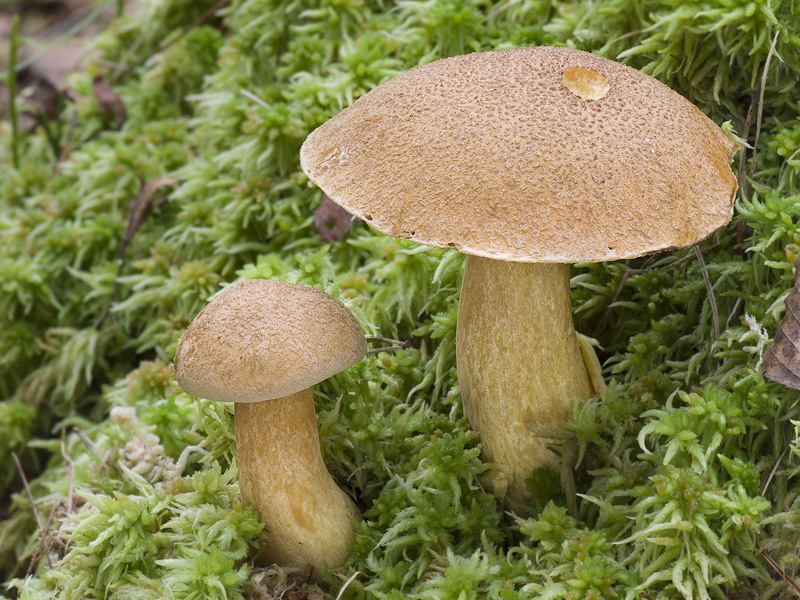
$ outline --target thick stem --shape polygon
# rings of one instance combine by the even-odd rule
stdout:
[[[311,390],[307,389],[287,397],[255,403],[236,403],[235,408],[235,426],[240,489],[243,503],[257,508],[266,527],[267,539],[259,554],[259,563],[295,567],[334,568],[344,563],[355,537],[354,522],[359,515],[355,505],[330,477],[321,455],[316,419]]]
[[[544,429],[557,429],[571,411],[575,398],[589,398],[593,393],[573,325],[569,284],[570,265],[519,263],[468,256],[460,298],[457,329],[458,376],[465,412],[473,428],[480,433],[485,461],[499,463],[504,470],[495,489],[501,494],[507,482],[506,501],[511,508],[521,511],[526,494],[524,481],[535,467],[549,466],[558,468],[558,456],[546,447],[555,441],[533,433],[528,426]]]

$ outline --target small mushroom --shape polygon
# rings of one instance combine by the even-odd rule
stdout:
[[[238,282],[220,293],[198,314],[179,341],[174,363],[176,380],[186,393],[211,400],[235,403],[235,429],[241,500],[259,511],[269,537],[258,558],[265,564],[316,569],[338,567],[347,558],[354,536],[354,522],[359,515],[355,505],[330,477],[321,455],[315,410],[310,387],[360,361],[367,354],[366,340],[356,319],[340,301],[317,289],[280,281],[255,279]]]
[[[574,331],[569,284],[571,263],[617,260],[696,244],[729,222],[737,184],[729,165],[737,146],[710,119],[673,90],[641,72],[595,55],[567,48],[536,47],[478,53],[433,62],[411,70],[374,89],[312,133],[301,148],[303,171],[334,201],[384,234],[440,248],[453,247],[468,255],[461,293],[457,329],[458,374],[466,415],[481,437],[485,459],[504,466],[504,479],[496,490],[514,509],[523,509],[526,480],[534,467],[558,466],[558,456],[547,448],[552,441],[531,432],[557,429],[568,415],[576,398],[590,398],[596,391],[597,360],[591,347]]]

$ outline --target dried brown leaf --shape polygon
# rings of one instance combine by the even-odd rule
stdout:
[[[93,87],[94,94],[100,107],[104,112],[113,118],[113,119],[118,130],[127,121],[127,113],[125,105],[117,93],[114,91],[109,83],[103,79],[100,74],[94,78]]]
[[[42,119],[53,121],[58,118],[62,92],[55,87],[51,81],[44,79],[36,79],[32,85],[24,104],[24,109],[20,116],[19,127],[21,131],[26,132],[31,130],[41,123]]]
[[[178,182],[172,178],[167,176],[163,176],[143,185],[138,193],[131,203],[131,213],[123,241],[123,248],[126,248],[135,234],[151,213],[152,209],[162,204],[166,201],[166,197],[156,199],[155,196],[157,191],[162,187],[170,185],[177,185]]]
[[[131,212],[121,246],[121,254],[118,263],[118,269],[111,297],[105,311],[94,327],[99,330],[109,314],[119,290],[119,280],[125,265],[127,253],[127,248],[138,230],[146,220],[154,208],[166,202],[167,196],[156,198],[156,192],[162,187],[169,185],[177,185],[177,181],[167,176],[162,176],[142,186],[131,203],[130,212]]]
[[[322,241],[326,243],[334,241],[341,241],[349,230],[353,222],[353,218],[350,214],[337,204],[332,201],[327,195],[323,195],[314,217],[314,224]]]
[[[800,390],[800,278],[796,277],[795,286],[785,300],[786,312],[778,327],[772,344],[765,353],[763,362],[764,372],[766,377],[787,387]],[[797,260],[796,267],[798,275],[800,275],[800,259]]]

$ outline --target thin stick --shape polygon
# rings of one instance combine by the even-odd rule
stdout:
[[[396,351],[409,348],[411,346],[410,342],[406,342],[401,345],[397,346],[392,346],[376,348],[368,349],[366,353],[368,355],[372,355],[377,354],[383,352],[389,352]]]
[[[800,597],[800,587],[787,575],[782,567],[763,550],[759,550],[759,552],[764,559],[781,577],[796,596]]]
[[[694,248],[698,261],[701,267],[701,272],[708,294],[712,312],[715,337],[715,340],[720,338],[720,327],[719,316],[714,293],[702,254],[702,253],[697,244]]]
[[[41,529],[42,525],[40,517],[37,511],[34,499],[26,477],[18,457],[15,452],[12,451],[12,456],[15,462],[23,481],[24,487],[26,491],[34,513],[35,519],[37,523],[38,528]]]
[[[655,267],[650,266],[646,268],[636,269],[630,269],[626,270],[614,295],[605,310],[593,332],[591,337],[596,338],[613,305],[619,297],[624,286],[629,276],[639,274],[645,273]],[[664,268],[676,267],[695,258],[695,254],[689,254],[669,264],[658,267],[659,269]],[[706,252],[720,245],[719,241],[702,248],[701,252]]]
[[[766,59],[760,83],[759,99],[756,123],[756,133],[753,145],[753,150],[750,175],[752,179],[754,175],[756,152],[757,154],[757,144],[760,133],[762,120],[763,106],[763,101],[767,78],[769,65],[775,49],[776,44],[780,31],[777,31],[774,37]]]
[[[480,24],[482,25],[486,23],[492,19],[506,10],[519,3],[523,0],[510,0],[510,1],[492,11],[481,20]]]
[[[83,433],[81,429],[76,426],[73,427],[73,431],[81,440],[92,455],[96,458],[100,458],[98,450],[96,445]]]
[[[75,466],[73,461],[66,451],[65,442],[66,430],[62,428],[61,447],[62,455],[69,466],[70,480],[68,491],[68,499],[67,512],[72,512],[75,474]]]
[[[12,20],[10,43],[10,50],[8,78],[9,109],[11,122],[12,138],[11,142],[14,168],[19,169],[20,164],[19,155],[19,146],[18,115],[16,102],[17,72],[16,66],[19,43],[19,16],[15,15]]]
[[[239,89],[240,93],[247,98],[265,108],[269,109],[271,106],[254,94],[248,91],[249,90]]]
[[[609,313],[613,305],[618,299],[628,278],[631,273],[631,269],[624,272],[616,291],[614,295],[604,311],[594,330],[591,337],[596,338]]]
[[[392,344],[391,346],[385,347],[375,348],[367,350],[367,355],[372,355],[384,352],[390,352],[410,348],[412,345],[410,340],[404,341],[381,337],[371,336],[366,338],[367,343],[382,342]]]
[[[764,497],[768,487],[785,455],[788,449],[789,448],[784,448],[784,449],[779,458],[773,467],[763,488],[761,492],[761,496]]]
[[[59,174],[60,170],[60,164],[65,161],[70,151],[75,129],[77,125],[78,113],[77,109],[73,109],[72,113],[67,131],[66,139],[64,144],[61,148],[60,154],[57,159],[54,169],[54,174]]]
[[[630,38],[640,34],[643,33],[643,30],[635,30],[622,35],[618,37],[611,41],[611,44]]]
[[[743,302],[742,297],[737,298],[731,311],[726,321],[725,328],[728,329],[733,319],[736,315]]]
[[[28,579],[31,575],[36,564],[41,557],[43,555],[47,556],[48,565],[53,566],[48,553],[49,543],[43,550],[42,547],[47,537],[56,509],[57,503],[54,503],[50,511],[45,527],[42,531],[37,547],[33,555],[24,579]]]
[[[336,600],[340,600],[340,599],[342,595],[345,590],[354,579],[361,573],[360,571],[356,571],[344,584],[337,595]]]
[[[383,342],[395,345],[400,345],[409,344],[409,342],[389,338],[373,336],[370,336],[366,338],[367,343],[379,342]]]

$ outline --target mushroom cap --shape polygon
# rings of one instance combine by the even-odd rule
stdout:
[[[179,341],[174,362],[176,380],[187,394],[212,400],[232,402],[256,402],[283,397],[304,390],[360,361],[366,355],[366,341],[360,326],[353,315],[339,300],[315,288],[275,280],[255,279],[242,281],[227,288],[213,299],[194,319]]]
[[[436,247],[454,247],[464,253],[512,261],[565,263],[622,259],[695,244],[729,222],[737,184],[729,165],[738,146],[692,103],[658,81],[634,69],[589,53],[565,48],[537,47],[486,52],[454,57],[417,67],[377,87],[312,133],[301,148],[302,170],[334,201],[384,234]]]

